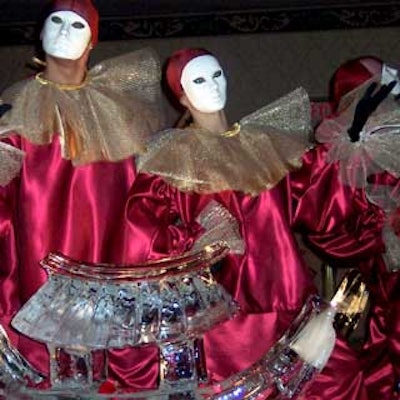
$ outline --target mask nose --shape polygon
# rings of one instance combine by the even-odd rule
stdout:
[[[63,22],[62,27],[61,25],[60,35],[63,36],[67,36],[69,34],[69,30],[70,26],[69,22]]]
[[[219,92],[219,83],[214,79],[212,79],[211,82],[211,89],[216,92]]]

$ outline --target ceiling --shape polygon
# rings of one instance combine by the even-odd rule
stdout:
[[[330,0],[163,0],[94,0],[100,12],[100,40],[121,40],[139,38],[172,37],[252,33],[305,30],[344,29],[394,26],[400,26],[400,0],[382,0],[375,1],[361,0],[334,1]],[[45,0],[0,0],[0,46],[34,43],[36,28],[35,24]]]

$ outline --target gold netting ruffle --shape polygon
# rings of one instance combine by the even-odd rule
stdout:
[[[24,152],[14,147],[0,141],[0,186],[4,186],[8,184],[11,180],[19,174],[22,164],[24,156]]]
[[[226,208],[214,200],[212,200],[201,212],[196,220],[204,228],[204,232],[196,241],[192,250],[197,250],[202,248],[211,243],[222,241],[226,243],[229,248],[231,253],[238,254],[244,254],[245,250],[245,243],[240,234],[239,225],[238,221],[232,216]]]
[[[375,80],[371,80],[356,89],[343,99],[340,106],[340,112],[336,118],[327,119],[320,124],[315,134],[317,142],[330,144],[330,148],[327,154],[327,162],[339,162],[341,180],[348,185],[360,188],[365,187],[369,175],[386,171],[400,178],[400,108],[398,103],[391,94],[382,102],[368,120],[360,135],[360,140],[352,143],[347,132],[353,121],[354,111],[358,101],[362,96],[367,88]]]
[[[202,193],[212,193],[227,190],[235,190],[254,195],[273,187],[290,171],[301,166],[301,158],[305,151],[311,147],[309,136],[311,128],[310,115],[310,103],[306,91],[300,88],[242,119],[236,129],[220,134],[215,134],[201,128],[193,127],[166,130],[153,137],[148,146],[147,152],[138,158],[138,170],[162,176],[168,182],[181,190]]]
[[[3,93],[3,100],[12,104],[13,108],[2,120],[2,124],[21,127],[17,132],[32,142],[38,144],[49,144],[55,132],[60,135],[64,159],[71,159],[75,165],[103,160],[116,161],[144,151],[146,139],[162,127],[163,121],[160,87],[160,67],[158,59],[153,51],[147,48],[137,51],[107,60],[95,66],[88,72],[86,84],[74,90],[66,90],[56,84],[43,82],[38,79],[31,79],[17,83]]]

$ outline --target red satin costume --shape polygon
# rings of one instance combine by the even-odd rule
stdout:
[[[133,158],[117,162],[97,162],[80,166],[72,166],[71,162],[62,158],[57,135],[49,145],[36,145],[18,136],[10,138],[11,144],[25,151],[26,155],[20,176],[1,191],[1,260],[0,321],[9,332],[14,344],[39,370],[48,371],[48,359],[45,347],[15,333],[10,327],[10,320],[18,310],[47,279],[38,262],[51,251],[59,251],[73,258],[96,262],[118,263],[135,262],[179,253],[190,247],[202,231],[196,219],[199,213],[212,198],[224,205],[238,220],[247,248],[244,256],[230,255],[216,271],[217,278],[241,305],[242,312],[237,318],[210,331],[205,337],[205,347],[210,379],[219,380],[248,366],[259,358],[279,337],[302,306],[307,296],[315,290],[310,273],[305,265],[292,231],[292,223],[324,255],[358,265],[374,283],[373,293],[377,293],[373,312],[375,317],[371,325],[371,341],[359,355],[340,340],[331,361],[307,394],[306,399],[352,400],[390,399],[389,387],[394,383],[392,366],[385,362],[388,356],[383,349],[391,348],[390,356],[398,354],[399,322],[398,280],[395,274],[385,274],[380,255],[383,249],[380,232],[382,216],[379,209],[367,202],[362,191],[343,186],[338,180],[337,165],[327,165],[324,158],[325,150],[322,146],[305,154],[303,168],[284,179],[274,188],[254,198],[231,192],[207,196],[180,193],[157,177],[136,174]],[[113,352],[110,357],[112,379],[131,388],[147,388],[156,386],[158,374],[158,353],[155,347],[149,346],[139,350],[125,349]],[[379,350],[373,364],[368,364],[370,355]],[[398,357],[392,365],[400,366]]]
[[[260,358],[277,340],[300,310],[308,295],[316,291],[312,280],[312,276],[304,261],[290,225],[292,218],[292,196],[289,181],[285,178],[271,190],[265,191],[257,197],[252,197],[231,191],[225,191],[217,194],[203,195],[181,192],[166,183],[162,178],[147,174],[139,174],[132,187],[127,208],[127,217],[130,229],[151,238],[151,247],[146,257],[155,258],[163,254],[176,254],[188,248],[200,231],[197,220],[199,213],[211,200],[215,200],[224,206],[240,223],[240,231],[247,247],[244,256],[230,255],[221,263],[216,272],[216,278],[238,302],[241,308],[241,313],[231,321],[224,323],[205,334],[204,339],[207,368],[211,381],[218,381],[249,366]],[[179,52],[178,62],[167,66],[166,75],[169,86],[177,98],[183,93],[179,82],[184,66],[193,58],[210,53],[202,49],[186,49]]]
[[[212,381],[220,380],[249,366],[263,355],[276,341],[299,311],[308,295],[315,291],[310,273],[306,267],[294,237],[290,229],[290,188],[286,179],[282,180],[275,188],[255,198],[228,191],[213,195],[199,195],[180,192],[164,182],[161,178],[145,174],[139,174],[132,188],[130,199],[127,208],[127,215],[133,230],[138,229],[152,239],[152,248],[148,256],[153,258],[165,253],[180,252],[193,241],[193,237],[187,236],[187,232],[200,233],[196,219],[199,213],[211,199],[216,200],[238,219],[247,248],[244,256],[230,255],[221,264],[216,273],[216,278],[240,304],[241,312],[238,317],[217,327],[205,335],[205,351],[209,376]],[[138,227],[136,222],[148,220]]]
[[[13,343],[34,366],[47,375],[49,371],[49,359],[45,346],[17,333],[10,325],[11,319],[25,302],[40,288],[47,278],[39,263],[49,252],[59,251],[77,260],[87,260],[92,262],[121,263],[144,261],[142,248],[149,245],[135,238],[127,239],[125,235],[124,212],[129,190],[136,176],[135,162],[133,157],[115,161],[88,162],[76,165],[62,156],[64,150],[58,133],[54,132],[49,144],[35,144],[22,135],[14,135],[7,138],[8,143],[26,152],[20,175],[0,191],[1,204],[0,247],[1,254],[0,283],[0,321],[9,334]],[[149,349],[143,349],[137,356],[137,363],[132,354],[130,359],[118,358],[114,369],[114,355],[110,354],[110,369],[117,375],[125,360],[131,369],[124,368],[124,378],[129,383],[131,378],[139,388],[151,385],[146,375]],[[47,11],[73,10],[89,22],[92,33],[92,44],[97,43],[98,15],[90,1],[54,0]],[[121,79],[110,87],[101,87],[102,83],[91,91],[101,95],[106,108],[112,106],[131,89],[121,77],[128,66],[103,65],[99,72],[115,69],[112,78]],[[136,87],[144,84],[138,77],[133,84],[137,95],[133,100],[143,108],[135,108],[119,115],[127,118],[138,113],[141,121],[145,121],[147,98],[152,99],[153,92],[145,93],[149,97],[141,96]],[[118,89],[123,84],[123,91],[119,90],[106,97],[111,90]],[[85,96],[92,107],[97,106],[89,96]],[[129,132],[129,138],[142,132]],[[31,79],[22,83],[29,85],[35,80]],[[158,118],[149,118],[150,122],[157,122]],[[98,121],[106,114],[96,115]],[[127,245],[131,259],[127,259]],[[150,79],[145,73],[146,85]],[[116,132],[116,141],[120,132]],[[140,374],[135,374],[136,370],[140,370]],[[29,104],[29,93],[26,99]]]
[[[389,298],[395,301],[397,280],[394,274],[385,273],[380,254],[386,250],[382,239],[383,211],[367,200],[364,191],[346,186],[340,181],[338,163],[327,164],[326,159],[327,147],[319,145],[304,155],[302,168],[280,182],[278,186],[254,198],[227,192],[213,196],[228,208],[240,221],[242,232],[248,247],[243,259],[232,257],[227,260],[217,275],[219,280],[242,305],[244,313],[238,331],[229,327],[235,324],[235,320],[223,325],[206,335],[205,340],[208,366],[211,378],[219,379],[238,369],[246,367],[250,361],[248,348],[252,348],[255,359],[278,338],[279,332],[290,321],[291,311],[300,305],[304,295],[312,289],[310,285],[291,231],[295,229],[304,235],[312,248],[322,257],[337,265],[361,268],[373,294],[372,320],[370,326],[371,336],[362,351],[354,350],[339,336],[333,355],[324,370],[303,396],[307,399],[353,400],[376,399],[394,399],[395,374],[398,328],[393,315],[398,311],[397,302],[388,307]],[[128,208],[128,217],[132,222],[137,212],[144,216],[155,215],[161,218],[148,223],[152,238],[164,237],[169,228],[157,226],[157,222],[161,219],[175,228],[174,222],[179,218],[184,225],[192,225],[197,213],[196,204],[205,201],[205,197],[178,193],[165,184],[160,178],[139,175],[134,185]],[[273,327],[262,323],[263,316],[271,315],[271,311],[278,313],[280,323]],[[246,329],[247,323],[259,320],[258,329]],[[172,234],[170,243],[179,243],[178,236]],[[223,366],[228,357],[232,366]],[[391,330],[390,337],[385,337],[387,328]],[[390,316],[385,312],[390,308]]]
[[[311,247],[324,258],[337,267],[358,267],[362,273],[369,291],[371,303],[366,326],[366,342],[360,350],[347,351],[343,343],[338,347],[325,368],[305,395],[305,399],[319,399],[322,393],[325,398],[341,400],[383,399],[388,400],[397,399],[400,374],[400,290],[399,271],[389,272],[384,260],[385,244],[382,238],[382,230],[385,218],[383,210],[369,201],[363,188],[358,189],[343,185],[338,178],[339,161],[334,163],[327,163],[325,154],[330,145],[319,146],[304,158],[303,170],[293,173],[294,180],[300,183],[302,174],[309,169],[313,171],[303,182],[308,188],[298,186],[299,194],[296,204],[295,229],[304,233]],[[382,66],[382,61],[372,57],[366,57],[358,60],[352,60],[340,67],[335,74],[332,83],[332,98],[333,108],[337,107],[341,98],[347,93],[371,78],[378,68]],[[378,185],[386,185],[394,190],[400,182],[387,172],[369,176],[368,183],[374,187]]]

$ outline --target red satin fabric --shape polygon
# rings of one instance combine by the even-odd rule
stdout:
[[[224,192],[214,195],[202,196],[194,194],[182,193],[166,184],[161,178],[144,174],[139,174],[131,190],[131,195],[127,207],[127,215],[131,229],[147,235],[150,244],[148,258],[157,258],[162,255],[178,253],[189,248],[202,231],[195,219],[210,200],[216,200],[231,212],[239,221],[242,235],[245,240],[247,248],[244,256],[230,255],[221,264],[215,273],[217,279],[240,304],[242,313],[236,318],[216,327],[204,336],[206,360],[210,380],[220,380],[249,366],[260,358],[277,340],[300,310],[307,296],[315,291],[311,275],[302,258],[290,228],[291,210],[290,189],[287,180],[283,180],[277,187],[254,198],[231,192]]]
[[[365,347],[365,353],[369,358],[371,364],[376,364],[381,365],[381,369],[374,368],[375,373],[368,376],[368,384],[379,389],[382,373],[386,370],[388,375],[391,370],[394,377],[394,383],[388,380],[390,385],[395,386],[400,390],[400,283],[400,271],[393,272],[389,272],[381,255],[377,253],[374,258],[370,259],[368,263],[363,263],[360,267],[366,278],[372,295],[373,303],[371,313],[368,342]],[[400,189],[400,180],[387,173],[383,173],[369,177],[369,183],[373,185],[386,185],[396,192]],[[400,214],[399,207],[396,211],[392,226],[397,235],[400,233],[396,225]]]
[[[45,347],[17,334],[9,327],[10,320],[24,302],[42,285],[46,277],[38,262],[50,251],[60,251],[74,258],[95,262],[128,263],[180,253],[189,248],[203,230],[194,219],[211,199],[219,201],[239,220],[243,236],[248,244],[245,256],[228,256],[216,273],[217,278],[241,304],[243,312],[238,318],[214,329],[204,337],[209,373],[212,380],[219,380],[248,366],[259,358],[277,339],[300,309],[307,295],[315,290],[291,232],[291,222],[308,237],[310,244],[321,254],[335,260],[350,260],[348,266],[359,266],[367,278],[373,295],[369,340],[362,352],[356,353],[339,341],[334,353],[326,368],[309,391],[306,398],[336,400],[393,399],[392,388],[399,373],[399,338],[400,334],[399,275],[386,273],[380,254],[384,249],[380,233],[383,215],[379,209],[366,201],[364,193],[341,185],[337,177],[337,166],[325,164],[325,149],[321,146],[305,155],[303,168],[282,181],[277,187],[255,198],[227,192],[212,196],[200,196],[180,193],[157,178],[145,175],[136,178],[133,159],[117,163],[96,163],[76,168],[60,157],[60,148],[57,137],[49,146],[35,146],[15,136],[11,143],[26,152],[27,156],[20,176],[0,192],[0,207],[1,301],[0,320],[21,352],[40,370],[47,371],[48,359]],[[111,377],[125,387],[136,389],[156,387],[158,378],[158,350],[153,345],[136,350],[124,349],[110,353]],[[123,214],[128,196],[130,200]]]
[[[152,215],[157,215],[157,219],[141,225],[151,227],[149,232],[155,253],[151,250],[148,257],[157,257],[165,252],[185,249],[186,243],[192,243],[187,234],[189,227],[196,226],[195,217],[211,198],[217,199],[240,221],[242,233],[248,247],[244,258],[230,256],[216,274],[217,278],[241,304],[243,312],[239,317],[217,327],[204,336],[208,370],[211,380],[220,380],[250,365],[269,349],[289,324],[304,300],[305,294],[313,290],[308,273],[303,269],[300,255],[290,229],[290,223],[306,236],[311,246],[325,258],[339,265],[349,267],[357,266],[370,272],[371,260],[377,257],[385,249],[381,237],[383,214],[380,209],[367,201],[364,192],[342,185],[338,178],[337,164],[328,165],[325,160],[326,149],[321,146],[305,154],[303,168],[281,182],[278,187],[255,198],[226,192],[213,196],[199,196],[179,193],[167,185],[159,178],[141,174],[135,182],[128,208],[128,213],[131,221],[142,221]],[[350,348],[343,339],[339,338],[332,356],[325,369],[307,391],[303,398],[337,400],[392,399],[395,380],[394,369],[385,350],[398,345],[394,335],[398,330],[398,323],[393,324],[391,339],[384,337],[381,326],[388,327],[387,318],[381,315],[382,308],[373,304],[370,341],[360,352]],[[180,221],[181,229],[177,231],[176,221]],[[161,220],[165,222],[165,227],[156,224]],[[393,313],[398,312],[398,306],[392,307]]]
[[[11,143],[27,153],[20,176],[0,191],[0,209],[1,215],[0,236],[1,273],[0,302],[0,321],[9,333],[13,342],[35,367],[47,374],[49,363],[46,347],[18,334],[10,326],[11,319],[19,309],[40,287],[48,279],[45,272],[38,263],[51,251],[59,251],[75,259],[94,262],[123,263],[143,261],[140,238],[134,241],[136,252],[131,251],[129,259],[124,251],[126,244],[124,221],[124,210],[128,193],[136,174],[134,159],[114,163],[101,162],[83,166],[73,167],[70,162],[60,157],[61,152],[58,137],[54,136],[54,142],[45,146],[38,146],[16,136],[11,139]],[[110,376],[118,376],[123,365],[131,367],[124,368],[124,380],[133,386],[152,387],[157,382],[149,380],[143,371],[148,369],[148,359],[157,357],[157,349],[148,347],[132,352],[125,350],[110,354]],[[158,370],[153,364],[154,374]],[[124,353],[130,353],[128,359]]]
[[[363,190],[342,185],[338,177],[338,164],[328,164],[325,159],[326,151],[325,146],[319,146],[305,155],[302,169],[291,174],[295,203],[294,228],[302,233],[312,248],[335,267],[356,267],[360,269],[370,292],[371,308],[369,313],[367,342],[360,351],[351,350],[340,338],[326,367],[305,395],[306,399],[350,400],[379,399],[389,400],[397,398],[393,389],[399,378],[400,321],[399,316],[399,273],[387,273],[381,254],[386,250],[380,234],[384,220],[384,214],[380,208],[368,202]],[[382,178],[375,177],[378,183]]]
[[[360,261],[367,260],[376,254],[384,252],[384,245],[381,238],[381,231],[384,215],[380,209],[367,201],[364,192],[342,184],[339,177],[337,164],[328,164],[325,158],[326,154],[326,147],[319,146],[314,150],[310,151],[304,156],[302,169],[291,174],[292,184],[295,202],[294,228],[305,234],[308,241],[316,252],[331,258],[333,263],[343,260],[346,262],[345,267],[357,266]]]

